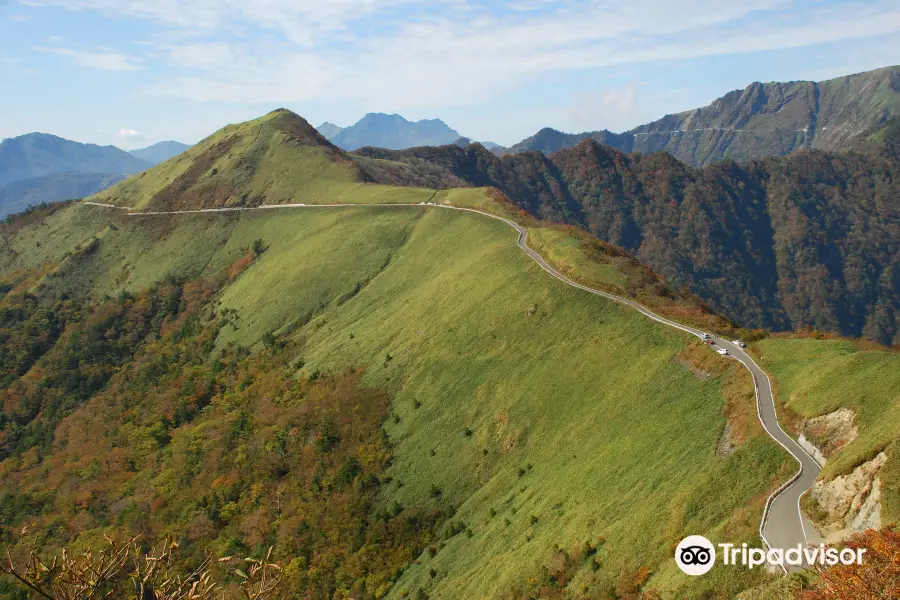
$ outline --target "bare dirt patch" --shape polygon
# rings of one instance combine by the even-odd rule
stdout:
[[[842,408],[834,412],[810,419],[805,420],[801,426],[801,432],[805,438],[814,444],[823,454],[827,458],[832,456],[858,437],[859,431],[856,421],[855,414],[851,409]]]

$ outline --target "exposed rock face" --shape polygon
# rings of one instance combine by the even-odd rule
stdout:
[[[883,452],[870,461],[859,466],[850,474],[837,477],[831,481],[818,481],[809,492],[824,515],[824,522],[817,523],[826,543],[834,543],[856,533],[872,528],[877,529],[881,527],[881,484],[878,477],[879,472],[887,460],[887,455]]]
[[[816,448],[826,458],[833,456],[842,448],[857,438],[859,433],[854,411],[846,408],[842,408],[836,411],[814,418],[805,420],[801,427],[801,436]]]

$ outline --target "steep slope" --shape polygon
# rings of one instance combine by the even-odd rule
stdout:
[[[361,187],[366,177],[353,160],[328,141],[303,119],[290,111],[280,109],[254,121],[228,126],[171,160],[138,177],[133,178],[91,197],[94,201],[143,209],[174,210],[298,202],[315,203],[353,199],[357,202],[376,201],[384,188],[377,186]],[[395,189],[392,194],[421,201],[428,198],[425,192],[408,190],[398,195]]]
[[[801,148],[840,151],[851,140],[900,113],[900,67],[888,67],[883,69],[842,77],[822,82],[753,83],[743,90],[733,91],[704,107],[667,116],[618,135],[605,131],[567,134],[547,128],[509,148],[508,153],[536,150],[549,154],[575,145],[585,139],[592,139],[625,152],[653,153],[664,150],[687,164],[704,166],[726,158],[741,161],[786,155]]]
[[[37,519],[39,529],[55,523],[55,541],[79,531],[85,540],[110,526],[172,532],[216,553],[277,542],[277,557],[299,581],[336,582],[325,596],[361,585],[398,597],[423,589],[431,598],[498,597],[556,576],[543,570],[565,552],[565,579],[597,596],[649,568],[657,576],[646,585],[683,598],[713,592],[729,597],[764,578],[762,572],[724,571],[703,580],[687,578],[671,566],[671,545],[688,531],[753,541],[765,496],[790,470],[780,452],[743,413],[753,406],[752,388],[742,373],[677,332],[549,278],[515,246],[515,235],[505,224],[482,216],[427,207],[311,208],[178,216],[127,216],[114,209],[76,205],[2,231],[15,255],[3,269],[4,278],[50,262],[54,275],[26,284],[38,298],[136,298],[134,312],[150,323],[155,310],[172,310],[160,330],[174,335],[171,350],[160,339],[147,357],[124,365],[109,392],[53,404],[70,407],[56,439],[16,434],[22,457],[40,445],[37,463],[13,458],[3,464],[8,492],[18,494],[14,526]],[[375,444],[353,452],[341,476],[341,464],[303,473],[302,462],[333,464],[316,440],[291,420],[315,399],[304,383],[342,373],[348,366],[363,367],[365,389],[391,391],[391,408],[385,424],[391,467],[371,480],[372,461],[384,460]],[[400,532],[426,523],[436,511],[450,516],[422,540],[394,581],[383,579],[379,561],[394,539],[370,541],[368,527],[394,523]],[[158,282],[217,277],[225,271],[228,277],[195,322],[178,320],[180,302],[140,294]],[[343,508],[328,519],[312,519],[304,503],[344,489],[377,491],[361,530],[336,529],[358,509],[342,495],[333,498]],[[279,346],[295,350],[290,361],[259,355],[275,369],[261,378],[233,363],[231,352]],[[227,320],[195,360],[189,336],[212,316]],[[743,424],[737,449],[729,455],[715,454],[727,418]],[[343,412],[330,413],[337,425],[368,418],[369,405],[350,395]],[[354,539],[352,558],[338,560],[339,539]],[[184,305],[203,301],[197,285],[182,292]],[[195,388],[206,409],[177,401]],[[312,543],[334,534],[328,556]],[[29,431],[45,431],[47,412],[38,416]],[[298,388],[279,388],[300,367]],[[8,406],[29,406],[28,385],[16,392],[27,397]],[[153,391],[171,373],[170,387]],[[252,255],[255,239],[264,250]],[[48,482],[58,493],[46,497]]]
[[[761,341],[753,350],[772,375],[785,415],[790,415],[796,434],[803,435],[827,457],[820,482],[812,489],[806,503],[820,530],[832,539],[870,528],[876,529],[900,522],[900,362],[900,353],[884,351],[871,345],[847,340],[777,337]]]
[[[73,172],[99,174],[131,174],[138,173],[150,167],[151,163],[139,159],[113,146],[103,147],[91,144],[83,144],[67,140],[51,135],[39,133],[34,133],[3,140],[0,144],[0,186],[16,181],[21,181],[58,173]]]
[[[343,129],[329,139],[336,145],[346,150],[354,150],[361,147],[370,146],[392,149],[401,149],[419,146],[435,146],[450,144],[462,136],[438,119],[422,120],[413,123],[398,115],[390,115],[379,113],[370,113],[354,125]]]
[[[385,174],[363,162],[373,180],[434,187],[491,186],[499,188],[515,203],[537,217],[581,226],[604,240],[633,252],[639,259],[675,284],[701,296],[715,309],[745,326],[783,330],[810,328],[866,337],[889,345],[899,343],[900,285],[897,280],[900,233],[895,181],[900,169],[900,156],[886,131],[898,128],[891,126],[868,137],[882,140],[863,153],[827,154],[816,150],[741,166],[728,161],[695,171],[665,153],[625,155],[590,139],[550,156],[532,152],[498,158],[480,146],[411,149],[399,152],[362,148],[362,158],[403,165]]]
[[[103,190],[126,178],[125,174],[114,175],[86,173],[56,173],[50,175],[22,181],[17,181],[0,187],[0,219],[11,213],[20,212],[30,206],[48,202],[53,202],[77,198],[82,198]]]
[[[192,146],[175,141],[162,141],[145,148],[130,151],[129,154],[154,165],[161,163],[183,152]]]
[[[731,92],[706,107],[669,116],[628,132],[635,136],[634,150],[647,153],[664,150],[683,161],[702,166],[726,157],[739,161],[770,156],[785,155],[800,148],[812,148],[830,151],[841,150],[848,141],[900,112],[900,67],[889,68],[842,77],[822,82],[754,83],[743,90]]]

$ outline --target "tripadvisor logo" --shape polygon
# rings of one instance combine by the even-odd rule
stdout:
[[[676,549],[675,556],[676,562],[680,569],[688,575],[697,576],[707,573],[714,565],[716,556],[715,549],[712,543],[704,537],[699,535],[692,535],[683,539],[678,545]]]
[[[749,569],[764,565],[779,567],[813,565],[817,564],[825,566],[861,564],[867,548],[828,548],[823,544],[808,547],[801,545],[789,549],[773,548],[767,550],[749,547],[746,543],[739,546],[728,543],[721,543],[717,545],[721,551],[723,564],[729,566],[743,566]],[[704,574],[711,570],[716,561],[716,548],[705,536],[692,535],[683,539],[678,545],[675,552],[675,559],[679,568],[688,575],[697,576]]]

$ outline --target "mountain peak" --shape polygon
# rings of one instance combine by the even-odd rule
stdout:
[[[159,164],[139,178],[132,178],[94,197],[101,202],[139,208],[150,208],[158,210],[176,210],[286,202],[295,199],[300,190],[305,190],[313,181],[358,182],[359,174],[355,164],[302,117],[287,109],[279,109],[254,120],[227,126],[182,153],[175,159]]]
[[[730,91],[706,106],[669,115],[619,134],[604,130],[570,135],[547,127],[511,147],[506,152],[510,154],[537,149],[547,154],[572,146],[589,137],[627,153],[636,152],[648,154],[664,151],[693,166],[702,166],[726,159],[742,162],[772,156],[782,156],[804,147],[839,152],[891,117],[900,116],[900,67],[894,66],[822,81],[752,82],[743,88]]]
[[[286,109],[279,109],[266,116],[265,120],[272,124],[275,129],[287,135],[294,141],[305,145],[322,146],[333,148],[331,142],[311,125],[306,119],[295,113]]]
[[[354,125],[343,129],[327,137],[338,146],[346,150],[354,150],[364,147],[376,147],[396,150],[419,146],[435,146],[451,144],[462,136],[439,119],[429,119],[412,122],[400,115],[373,112],[367,114]]]

